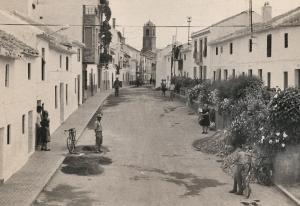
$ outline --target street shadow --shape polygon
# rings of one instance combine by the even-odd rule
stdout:
[[[41,200],[36,200],[33,204],[33,206],[49,206],[58,205],[58,203],[63,203],[63,205],[70,206],[81,206],[83,205],[88,206],[92,206],[97,201],[88,197],[89,192],[83,191],[75,191],[79,189],[68,185],[60,184],[54,188],[50,191],[44,190],[43,192],[45,196],[45,199]]]
[[[143,180],[147,180],[152,179],[150,175],[146,176],[145,172],[156,173],[162,175],[161,180],[181,186],[185,187],[186,191],[183,195],[179,196],[181,197],[194,196],[200,195],[201,190],[208,188],[221,186],[226,184],[218,181],[219,180],[204,178],[200,178],[193,174],[189,173],[171,172],[167,172],[163,170],[154,168],[144,168],[136,166],[130,165],[126,166],[140,171],[140,172],[144,174],[140,176],[135,176],[131,179],[136,181]],[[152,178],[154,178],[153,175]]]
[[[102,166],[113,164],[111,159],[107,157],[101,156],[98,154],[94,154],[90,153],[88,154],[70,155],[66,157],[62,164],[61,171],[65,174],[75,175],[82,176],[88,176],[99,175],[103,173],[104,172],[104,168]]]

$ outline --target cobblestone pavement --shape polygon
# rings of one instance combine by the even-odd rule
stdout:
[[[43,189],[49,180],[53,175],[64,159],[67,152],[66,149],[66,137],[64,134],[64,130],[69,128],[76,127],[78,135],[82,133],[91,118],[100,105],[109,94],[111,92],[106,92],[100,93],[89,99],[75,112],[67,119],[63,125],[56,130],[52,136],[51,152],[43,152],[39,151],[34,153],[24,167],[9,179],[5,184],[0,186],[0,206],[22,206],[31,205],[32,203]]]
[[[274,188],[264,187],[253,185],[253,198],[247,201],[241,196],[232,195],[228,193],[232,186],[232,179],[222,172],[216,157],[204,154],[194,150],[192,146],[193,141],[203,137],[197,124],[197,118],[180,102],[170,102],[160,96],[160,93],[141,88],[136,89],[121,89],[121,96],[117,98],[112,96],[108,98],[104,107],[103,127],[104,133],[103,153],[101,155],[93,153],[93,145],[95,140],[92,128],[93,120],[89,125],[79,142],[78,154],[68,157],[60,169],[36,201],[35,206],[50,205],[90,206],[94,205],[113,206],[202,206],[239,206],[243,204],[269,206],[283,206],[294,205],[289,200]]]

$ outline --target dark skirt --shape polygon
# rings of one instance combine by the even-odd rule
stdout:
[[[42,143],[46,143],[51,141],[49,128],[45,127],[41,127],[40,132],[41,141]]]

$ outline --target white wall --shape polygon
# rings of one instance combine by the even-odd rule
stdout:
[[[297,86],[295,80],[295,69],[300,69],[300,43],[299,38],[300,32],[300,28],[296,27],[291,28],[287,28],[272,30],[261,33],[255,34],[253,50],[250,54],[248,47],[249,43],[248,43],[250,36],[239,38],[232,41],[233,45],[233,54],[229,55],[229,42],[222,43],[214,46],[223,46],[224,50],[223,54],[215,55],[212,51],[212,66],[213,70],[222,69],[222,77],[224,69],[228,70],[229,74],[231,74],[232,69],[235,69],[237,75],[242,74],[242,72],[248,73],[249,69],[253,69],[253,75],[258,75],[258,69],[262,69],[263,73],[263,80],[267,86],[267,73],[271,72],[271,87],[279,86],[280,88],[284,88],[284,72],[288,72],[288,86]],[[272,33],[272,57],[267,58],[267,35]],[[289,38],[289,47],[284,49],[284,34],[288,32]]]

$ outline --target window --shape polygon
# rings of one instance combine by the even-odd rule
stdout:
[[[66,105],[68,105],[68,84],[66,84]]]
[[[244,77],[245,76],[245,72],[242,72],[242,76]]]
[[[84,34],[84,42],[87,48],[91,48],[93,44],[93,31],[92,27],[85,27]]]
[[[200,58],[200,62],[203,62],[203,40],[201,39],[199,43],[199,48],[200,56],[199,54]]]
[[[27,72],[27,76],[28,80],[31,80],[31,63],[28,63]]]
[[[216,81],[216,71],[214,71],[213,74],[213,80]]]
[[[232,78],[235,79],[236,73],[235,69],[232,69]]]
[[[203,66],[203,79],[206,80],[207,76],[207,66]]]
[[[228,70],[226,68],[224,71],[224,80],[228,80]]]
[[[197,76],[197,67],[194,67],[194,77],[196,80]]]
[[[42,48],[42,52],[41,67],[41,80],[44,81],[45,81],[45,66],[46,62],[45,57],[45,48]]]
[[[25,134],[25,115],[22,115],[22,134]]]
[[[184,60],[186,60],[186,54],[184,54]]]
[[[260,80],[264,79],[262,77],[262,69],[258,69],[258,76]]]
[[[218,55],[218,47],[216,47],[216,55]]]
[[[221,51],[219,52],[223,53],[223,46],[221,46]]]
[[[55,86],[55,109],[59,108],[58,107],[58,90],[57,92],[58,88],[59,87]]]
[[[249,52],[252,52],[253,50],[253,40],[251,39],[249,39]]]
[[[9,145],[11,141],[11,125],[7,125],[7,144]]]
[[[268,72],[267,75],[267,87],[270,88],[271,88],[271,72]]]
[[[204,67],[200,66],[199,71],[199,77],[202,81],[203,77],[203,68]]]
[[[204,41],[204,47],[203,56],[206,57],[207,57],[207,39],[205,36]]]
[[[271,57],[272,55],[272,35],[270,34],[268,35],[267,36],[267,57]]]
[[[150,34],[150,30],[148,29],[146,29],[146,36],[149,36]]]
[[[194,43],[194,58],[196,58],[197,52],[197,46],[198,44],[196,40]]]
[[[221,81],[222,77],[221,70],[220,68],[218,71],[218,81]]]
[[[233,54],[233,43],[230,43],[230,54]]]
[[[253,74],[252,69],[249,69],[248,72],[248,76],[252,77]]]
[[[5,69],[5,87],[9,87],[9,64],[6,64]]]
[[[69,57],[66,57],[66,71],[69,71]]]
[[[288,72],[284,72],[284,89],[287,89],[288,87]]]
[[[285,33],[284,36],[284,47],[287,48],[288,48],[288,42],[289,44],[288,39],[288,33]]]
[[[80,62],[81,60],[81,49],[77,49],[77,61]],[[99,52],[99,46],[98,48],[98,54]]]
[[[155,28],[153,31],[153,36],[155,36]]]
[[[60,64],[60,68],[62,68],[62,55],[60,55],[60,60],[59,58],[60,63],[58,64]]]

